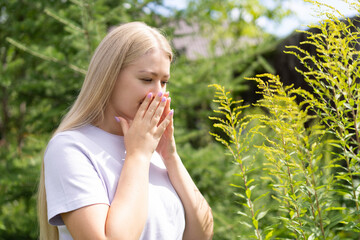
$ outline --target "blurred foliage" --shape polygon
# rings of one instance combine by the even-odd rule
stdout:
[[[184,14],[184,19],[187,19],[197,23],[202,30],[210,39],[214,46],[219,45],[228,49],[228,51],[233,51],[234,49],[238,49],[238,46],[243,44],[244,40],[250,37],[253,40],[261,40],[268,35],[259,25],[259,20],[278,21],[292,13],[287,9],[285,9],[284,4],[287,0],[273,0],[272,3],[273,7],[271,8],[265,6],[263,1],[257,0],[247,1],[249,0],[230,0],[226,1],[212,0],[189,0],[188,8],[186,10]]]
[[[171,38],[178,37],[175,32],[177,22],[184,20],[190,24],[195,23],[200,26],[198,34],[210,40],[209,57],[196,59],[191,61],[179,52],[172,67],[172,79],[169,88],[175,113],[175,132],[179,151],[187,168],[212,208],[215,220],[215,239],[233,239],[241,235],[247,229],[238,226],[237,199],[233,192],[235,188],[228,185],[237,181],[233,174],[237,171],[231,162],[231,157],[222,154],[222,147],[207,134],[214,130],[207,116],[211,115],[212,94],[207,87],[208,84],[219,83],[231,88],[238,95],[253,101],[252,86],[242,78],[261,72],[273,72],[273,68],[264,57],[273,51],[277,43],[275,38],[266,34],[256,25],[256,20],[263,16],[276,21],[288,13],[280,7],[285,0],[274,1],[278,3],[273,9],[267,9],[258,1],[190,1],[187,9],[177,10],[164,5],[162,0],[99,0],[95,1],[85,0],[21,0],[0,1],[0,201],[0,239],[37,239],[35,196],[43,152],[52,133],[75,98],[80,89],[89,60],[97,45],[112,26],[129,21],[142,21],[148,24],[162,29]],[[223,55],[215,54],[220,45]],[[249,39],[239,44],[238,39]]]

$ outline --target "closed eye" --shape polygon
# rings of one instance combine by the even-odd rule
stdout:
[[[153,79],[151,78],[142,78],[139,80],[145,81],[143,82],[149,83],[153,82]],[[169,81],[167,80],[165,81],[160,81],[162,87],[163,85],[163,87],[169,84]]]
[[[150,78],[142,78],[144,79],[140,79],[147,82],[151,82],[153,80]]]

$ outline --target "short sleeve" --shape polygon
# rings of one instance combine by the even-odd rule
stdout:
[[[109,199],[107,193],[105,184],[103,182],[96,165],[89,152],[81,143],[82,142],[70,135],[59,135],[55,136],[49,143],[44,156],[44,168],[46,195],[47,199],[48,219],[50,224],[55,225],[64,225],[60,214],[78,209],[89,205],[102,203],[110,205]]]

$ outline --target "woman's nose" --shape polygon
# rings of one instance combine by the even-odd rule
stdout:
[[[152,87],[151,92],[154,94],[158,94],[156,93],[163,92],[163,94],[166,90],[166,85],[163,85],[161,81],[157,81]]]

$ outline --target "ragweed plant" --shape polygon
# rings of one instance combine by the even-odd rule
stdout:
[[[304,91],[297,89],[290,87],[284,87],[280,81],[279,77],[269,74],[264,74],[250,79],[257,81],[260,94],[264,97],[254,105],[265,109],[266,114],[253,115],[252,118],[258,118],[262,124],[252,128],[252,132],[263,136],[266,140],[265,144],[257,147],[265,154],[268,163],[265,163],[264,172],[270,176],[272,180],[271,186],[276,193],[272,197],[277,200],[281,211],[278,217],[290,231],[289,237],[297,239],[306,239],[313,238],[326,239],[331,235],[328,230],[332,224],[340,221],[331,211],[337,210],[331,199],[331,187],[332,180],[324,163],[324,152],[326,141],[324,128],[315,122],[308,128],[304,127],[314,118],[308,113],[309,108],[305,108],[306,100],[297,105],[296,98],[297,94]],[[262,131],[265,127],[273,132],[271,138]]]
[[[220,106],[214,112],[223,117],[211,117],[215,122],[214,127],[219,129],[226,135],[212,134],[216,140],[224,144],[232,155],[236,163],[240,165],[239,176],[244,180],[237,194],[246,200],[249,212],[242,213],[252,220],[256,239],[262,239],[266,230],[268,233],[265,238],[308,239],[358,239],[360,230],[360,93],[359,44],[360,30],[351,19],[343,17],[340,12],[330,6],[313,1],[307,1],[330,9],[323,14],[328,17],[313,27],[318,31],[302,31],[308,34],[308,39],[300,44],[312,44],[316,49],[316,54],[308,52],[301,47],[290,46],[288,53],[296,56],[306,70],[295,69],[304,76],[304,80],[313,88],[311,92],[289,86],[283,86],[278,77],[270,74],[263,74],[250,79],[258,83],[259,93],[262,97],[253,107],[264,109],[262,113],[243,116],[242,111],[245,107],[232,107],[242,102],[232,100],[229,93],[221,86],[215,85],[216,90],[215,101]],[[260,211],[254,199],[254,195],[261,195],[253,187],[259,179],[252,178],[250,172],[262,164],[262,179],[268,179],[270,183],[265,191],[271,192],[271,196],[279,209],[266,209],[269,225],[256,221]],[[266,163],[258,163],[256,158],[249,162],[242,156],[249,156],[248,140],[256,135],[263,137],[264,143],[257,145],[257,149],[266,157]],[[360,10],[360,4],[354,1],[351,6]]]
[[[245,207],[245,211],[238,210],[238,213],[245,217],[249,222],[241,222],[246,226],[252,226],[254,233],[252,237],[259,239],[264,239],[262,231],[259,226],[259,220],[266,215],[266,210],[262,209],[261,206],[255,206],[256,202],[268,194],[265,193],[255,197],[253,191],[256,186],[256,180],[249,174],[254,170],[252,167],[252,159],[244,154],[248,152],[249,146],[248,142],[250,137],[249,133],[247,129],[250,122],[247,117],[242,117],[242,113],[245,108],[249,107],[249,105],[243,105],[243,100],[235,100],[230,96],[230,92],[226,91],[224,87],[216,84],[210,85],[216,89],[214,102],[218,104],[218,108],[213,111],[219,115],[218,117],[209,117],[211,120],[218,121],[212,125],[218,129],[220,129],[224,136],[219,133],[210,132],[211,135],[215,137],[216,140],[220,142],[226,147],[236,163],[239,167],[240,171],[236,175],[241,178],[241,185],[232,184],[232,186],[239,188],[241,191],[234,193],[239,197],[244,200],[243,206]],[[265,239],[269,238],[270,234],[269,233]]]
[[[327,132],[333,136],[332,144],[336,149],[331,166],[336,173],[336,186],[335,190],[343,199],[347,206],[345,210],[347,218],[343,220],[346,224],[346,229],[359,231],[360,211],[360,202],[359,198],[360,186],[359,176],[360,174],[360,111],[360,67],[359,52],[360,44],[359,40],[360,36],[360,30],[351,19],[344,17],[339,11],[321,3],[310,1],[316,4],[331,8],[334,13],[326,13],[328,19],[322,21],[317,25],[312,27],[317,29],[317,32],[304,31],[308,36],[308,40],[300,44],[310,44],[316,47],[317,52],[316,56],[312,55],[308,52],[299,47],[291,46],[289,53],[295,55],[300,61],[306,70],[304,71],[297,69],[304,77],[305,81],[312,87],[315,97],[308,94],[302,96],[307,99],[312,110],[317,113],[318,117],[327,129]],[[360,10],[360,3],[356,2],[350,4],[356,9]],[[338,15],[345,20],[339,20]]]

